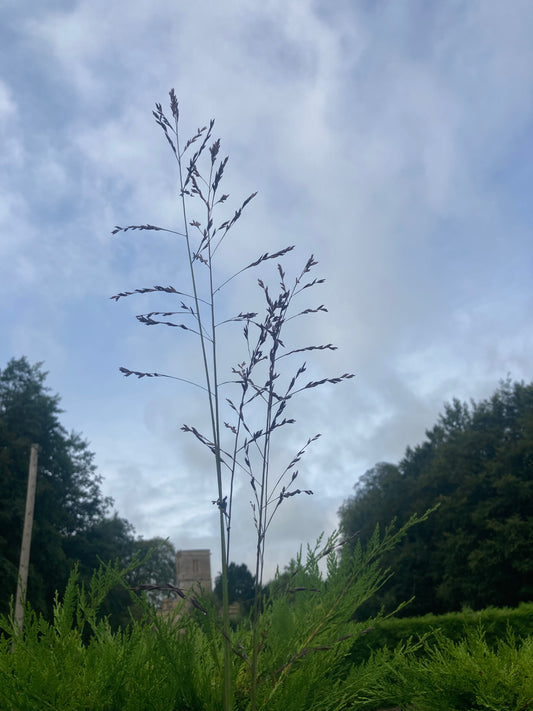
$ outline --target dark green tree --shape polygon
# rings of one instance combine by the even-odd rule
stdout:
[[[402,460],[397,464],[380,463],[365,474],[355,488],[355,495],[340,508],[341,527],[346,536],[358,530],[363,541],[367,541],[376,524],[387,525],[395,516],[401,524],[414,512],[422,512],[439,503],[439,508],[426,522],[410,530],[405,542],[388,560],[395,575],[377,597],[374,605],[384,605],[389,609],[414,595],[415,601],[405,610],[405,615],[452,611],[467,606],[477,609],[490,605],[500,606],[513,605],[533,597],[533,444],[533,385],[504,381],[490,399],[468,405],[456,400],[446,405],[435,426],[426,432],[426,440],[413,448],[408,447]]]
[[[128,581],[131,586],[146,585],[158,585],[175,584],[176,570],[175,566],[176,552],[171,542],[167,539],[156,537],[148,540],[138,539],[133,544],[133,554],[139,563],[128,576]],[[160,605],[161,601],[168,596],[168,592],[155,590],[148,593],[149,600],[156,605]]]
[[[11,360],[4,370],[0,371],[0,482],[2,494],[0,501],[0,561],[5,574],[0,601],[0,610],[5,611],[11,594],[15,591],[25,503],[30,444],[36,442],[40,447],[30,567],[28,585],[28,598],[38,610],[45,612],[49,608],[55,589],[60,588],[67,582],[70,564],[62,542],[89,528],[104,517],[112,502],[101,494],[92,454],[79,434],[67,433],[59,421],[59,396],[51,394],[45,384],[46,375],[40,363],[31,366],[25,357]]]
[[[30,446],[34,442],[40,446],[27,599],[37,611],[49,615],[55,591],[63,591],[72,567],[77,563],[81,581],[88,581],[100,562],[115,561],[126,568],[136,556],[142,560],[153,545],[159,545],[152,557],[130,574],[131,583],[136,585],[144,574],[146,581],[168,582],[169,565],[173,569],[174,552],[171,545],[156,539],[150,542],[135,538],[133,526],[111,511],[112,500],[103,496],[100,488],[101,478],[96,471],[93,454],[80,434],[67,432],[60,423],[59,396],[51,394],[45,383],[47,373],[43,371],[41,362],[31,366],[26,358],[11,360],[0,373],[0,571],[2,582],[0,594],[0,612],[7,613],[11,596],[15,595],[25,504]],[[119,604],[116,600],[108,605],[110,610],[129,604],[129,596],[122,591]]]
[[[254,577],[248,568],[245,564],[238,565],[232,562],[228,567],[228,588],[229,604],[236,602],[240,603],[245,611],[249,610],[253,601],[255,588]],[[218,600],[222,601],[222,576],[218,575],[215,579],[214,593]]]

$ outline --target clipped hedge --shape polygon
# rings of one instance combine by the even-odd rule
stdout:
[[[374,620],[370,623],[368,632],[353,645],[348,658],[351,664],[359,664],[368,660],[373,653],[380,649],[393,650],[410,638],[415,641],[425,639],[430,645],[437,631],[440,636],[455,642],[460,642],[479,628],[483,630],[485,640],[489,646],[494,647],[511,632],[517,641],[533,636],[533,603],[521,603],[517,608],[488,608],[478,611],[466,609],[460,612],[437,615],[429,614],[420,617]]]

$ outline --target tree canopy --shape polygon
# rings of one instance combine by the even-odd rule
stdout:
[[[245,610],[249,610],[254,599],[255,587],[254,577],[244,562],[241,566],[233,562],[228,565],[228,592],[229,604],[239,601]],[[214,594],[220,600],[222,600],[222,576],[218,575],[215,579]]]
[[[405,614],[439,613],[458,610],[465,606],[478,609],[488,606],[514,606],[533,597],[533,384],[512,383],[507,379],[488,400],[468,405],[456,399],[445,407],[434,427],[426,432],[426,439],[414,448],[408,447],[402,460],[397,464],[381,462],[365,473],[355,487],[355,494],[339,510],[342,532],[348,536],[357,531],[362,542],[368,540],[376,525],[385,526],[395,517],[400,525],[416,512],[422,513],[437,504],[438,508],[426,522],[412,528],[402,546],[390,555],[388,562],[394,574],[368,611],[375,611],[376,606],[385,605],[388,610],[414,595],[414,602],[405,609]]]
[[[48,615],[51,609],[55,591],[63,591],[74,564],[78,562],[81,580],[88,579],[100,561],[117,560],[126,567],[136,555],[141,556],[154,544],[159,544],[159,549],[143,566],[132,573],[132,584],[138,584],[142,575],[151,583],[157,577],[163,578],[157,582],[166,583],[174,565],[174,551],[171,545],[159,539],[148,541],[136,539],[132,525],[112,510],[112,500],[103,496],[93,454],[80,434],[67,432],[60,422],[59,396],[51,394],[45,383],[47,374],[40,363],[31,366],[25,357],[11,360],[0,373],[0,574],[3,583],[0,595],[0,613],[8,612],[10,596],[15,595],[25,506],[30,446],[33,442],[39,445],[37,484],[27,596],[34,609]]]

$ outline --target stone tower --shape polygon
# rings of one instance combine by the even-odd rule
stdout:
[[[198,584],[206,592],[210,592],[212,588],[211,570],[210,563],[210,549],[197,549],[195,550],[181,550],[177,552],[176,559],[176,583],[178,587],[184,590],[190,589],[193,585]]]
[[[195,550],[181,550],[177,552],[176,559],[176,585],[185,592],[195,585],[199,585],[205,593],[210,593],[212,589],[211,571],[210,562],[210,549],[197,549]],[[160,613],[165,616],[172,615],[177,605],[181,603],[180,598],[167,598],[162,601]],[[181,614],[192,609],[188,601]]]

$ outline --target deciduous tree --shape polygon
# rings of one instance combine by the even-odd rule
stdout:
[[[385,525],[395,516],[401,524],[415,511],[422,512],[439,503],[439,508],[426,522],[410,530],[406,540],[388,561],[395,574],[376,600],[390,608],[414,595],[415,601],[405,610],[406,614],[453,611],[465,606],[476,609],[491,605],[499,606],[514,605],[533,597],[533,444],[533,385],[504,381],[492,397],[479,403],[466,404],[456,400],[446,406],[432,429],[426,432],[426,439],[414,448],[409,447],[399,464],[380,463],[365,474],[355,488],[355,495],[344,503],[340,511],[341,526],[346,535],[359,531],[363,541],[368,539],[376,524]]]
[[[236,602],[241,603],[245,610],[249,610],[253,601],[255,588],[254,579],[252,574],[245,564],[238,565],[233,562],[228,565],[228,590],[229,604]],[[222,600],[222,582],[221,577],[219,574],[215,580],[214,592],[218,599]]]
[[[158,546],[153,555],[130,575],[132,584],[157,582],[166,584],[173,575],[174,550],[171,544],[158,539],[147,541],[136,539],[132,525],[112,511],[112,499],[103,496],[100,486],[101,480],[94,463],[94,455],[80,434],[67,432],[60,422],[59,396],[51,394],[45,383],[47,374],[40,363],[31,366],[25,357],[11,360],[0,373],[0,572],[2,583],[0,591],[0,612],[7,612],[11,595],[15,594],[24,515],[30,445],[36,442],[40,447],[27,599],[37,611],[49,614],[56,589],[62,592],[74,563],[78,564],[81,580],[88,580],[101,561],[116,560],[126,567],[136,555],[142,560],[153,545]],[[121,595],[122,604],[128,604],[128,595]]]

